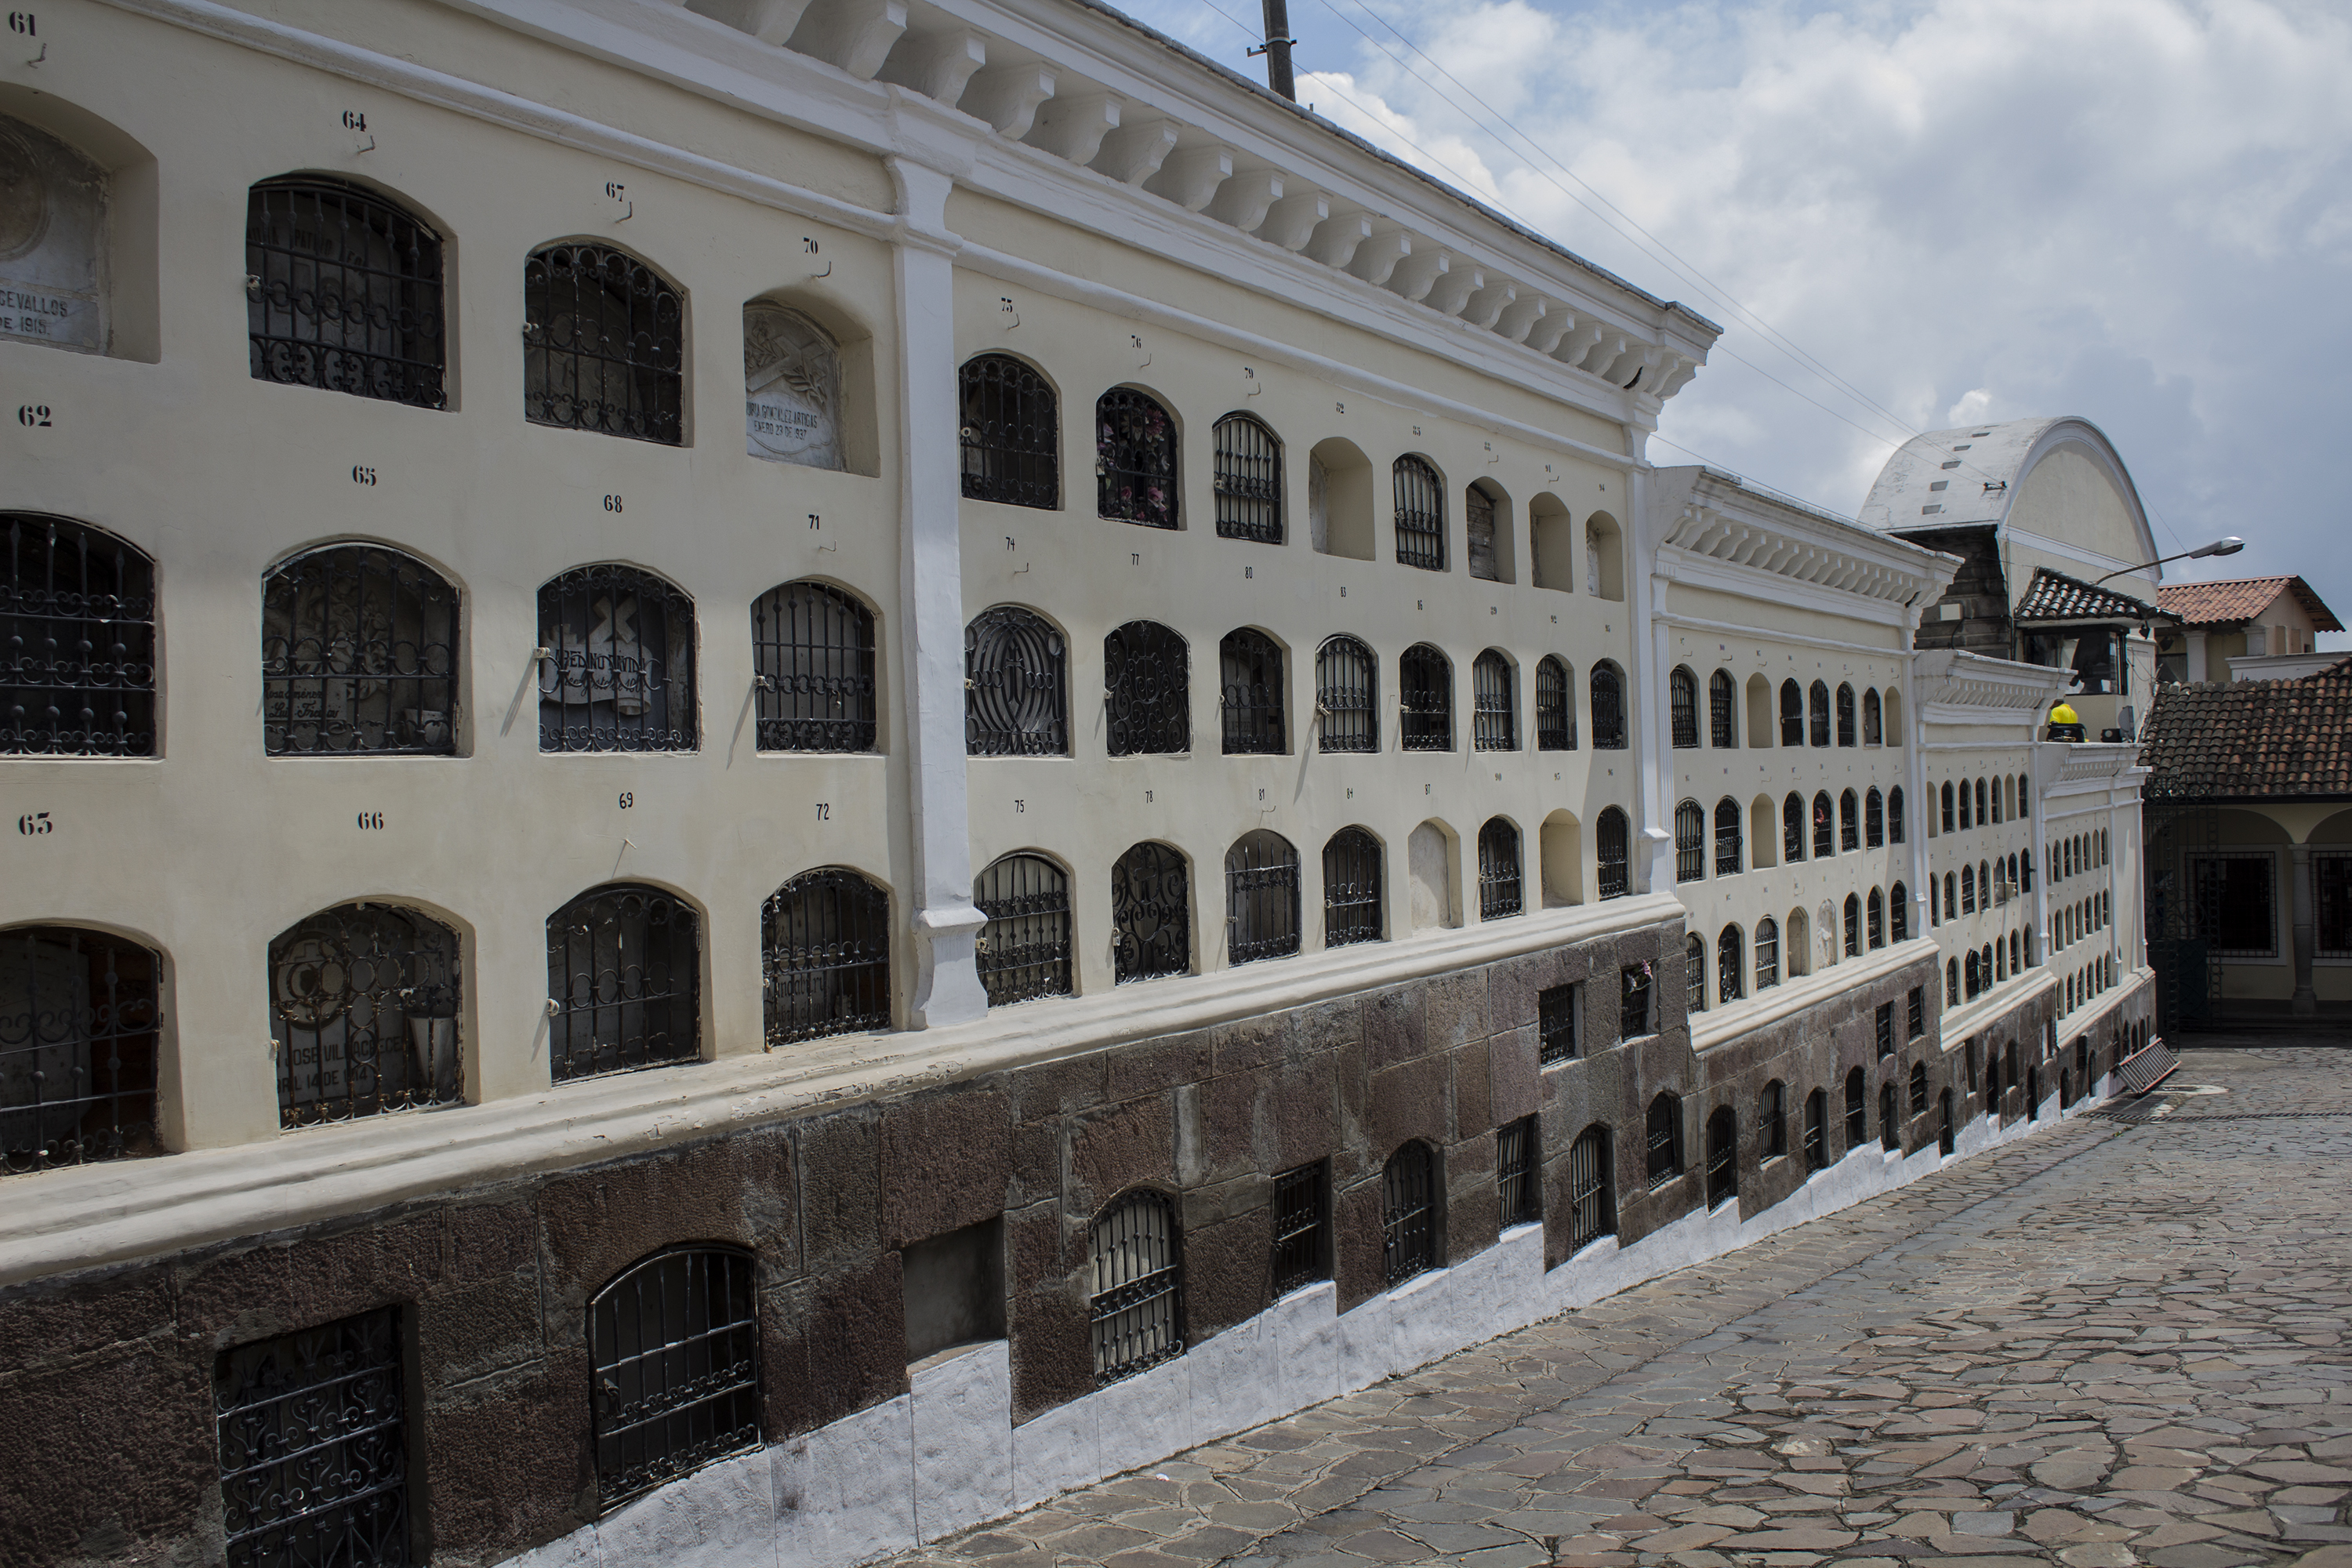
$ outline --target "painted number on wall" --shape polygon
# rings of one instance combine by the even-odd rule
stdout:
[[[625,810],[632,809],[634,805],[634,792],[625,792],[619,794],[617,799],[618,808]]]
[[[8,26],[12,33],[29,37],[37,36],[36,14],[27,11],[8,13]]]
[[[362,830],[383,830],[385,826],[385,816],[381,810],[374,811],[362,811],[356,814],[357,826]]]
[[[28,427],[52,428],[52,413],[49,405],[19,405],[16,416],[20,425]]]
[[[50,813],[44,811],[19,816],[17,829],[21,836],[44,836],[55,831]]]
[[[367,130],[366,117],[362,111],[347,110],[341,113],[341,125],[347,130],[362,132]]]
[[[830,803],[824,802],[815,803],[816,820],[821,821],[830,821]]]
[[[607,512],[618,514],[624,511],[624,502],[622,495],[607,493],[603,498],[603,510]]]
[[[351,471],[352,479],[357,485],[372,488],[376,486],[378,482],[376,470],[373,467],[355,465]]]

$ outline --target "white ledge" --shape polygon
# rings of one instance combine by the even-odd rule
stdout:
[[[1733,1004],[1721,1005],[1689,1016],[1693,1050],[1701,1051],[1769,1026],[1843,992],[1857,989],[1921,960],[1939,957],[1938,945],[1930,939],[1916,938],[1817,969],[1813,973],[1788,980]]]

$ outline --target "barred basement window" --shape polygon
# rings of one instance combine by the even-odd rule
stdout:
[[[1925,1114],[1928,1108],[1928,1079],[1924,1064],[1915,1063],[1911,1068],[1908,1079],[1910,1110],[1913,1115]]]
[[[1909,939],[1908,893],[1905,884],[1898,882],[1893,885],[1888,896],[1890,938],[1894,942],[1900,943]]]
[[[1864,818],[1865,843],[1869,848],[1884,847],[1885,841],[1885,826],[1884,800],[1879,790],[1874,786],[1866,791],[1864,799]]]
[[[1400,661],[1401,745],[1406,751],[1451,751],[1451,665],[1443,653],[1428,644],[1416,644],[1405,651]]]
[[[1856,701],[1854,689],[1850,684],[1841,683],[1836,691],[1837,745],[1842,748],[1852,748],[1857,745]]]
[[[1539,1136],[1536,1116],[1528,1116],[1497,1131],[1497,1174],[1500,1201],[1500,1225],[1505,1227],[1538,1223],[1542,1218]]]
[[[525,271],[525,416],[530,422],[673,445],[683,444],[683,300],[675,285],[636,258],[609,247],[567,241],[531,252]]]
[[[1948,1156],[1956,1152],[1956,1132],[1952,1089],[1946,1089],[1939,1095],[1938,1148],[1940,1155]]]
[[[1834,819],[1831,800],[1826,792],[1816,793],[1812,805],[1812,854],[1816,858],[1832,856],[1835,852],[1834,840]]]
[[[150,756],[155,754],[156,614],[152,558],[128,542],[87,525],[35,513],[0,513],[6,545],[5,575],[0,575],[0,755]]]
[[[1647,1114],[1646,1133],[1646,1167],[1648,1182],[1654,1190],[1673,1181],[1684,1174],[1679,1099],[1670,1091],[1663,1091],[1652,1101]]]
[[[413,1561],[407,1492],[406,1384],[397,1309],[385,1307],[331,1323],[222,1352],[214,1368],[216,1432],[227,1563],[231,1568],[276,1568],[315,1563],[338,1568],[403,1568]]]
[[[1327,752],[1376,752],[1379,748],[1376,661],[1369,647],[1353,637],[1337,636],[1327,640],[1318,651],[1316,672],[1320,751]]]
[[[1869,890],[1866,902],[1866,916],[1867,946],[1872,950],[1882,949],[1886,943],[1884,900],[1879,889],[1874,888]]]
[[[1780,723],[1781,728],[1780,745],[1784,748],[1801,747],[1805,743],[1803,698],[1799,685],[1793,679],[1783,681],[1780,690]]]
[[[1538,994],[1539,1064],[1547,1065],[1573,1058],[1577,1054],[1578,985],[1569,984],[1548,988]]]
[[[1769,916],[1759,920],[1754,941],[1754,958],[1756,972],[1756,988],[1759,991],[1778,985],[1780,982],[1779,926]]]
[[[1825,683],[1818,680],[1811,684],[1808,695],[1810,744],[1814,747],[1828,747],[1831,743],[1830,693]]]
[[[1808,1095],[1805,1104],[1803,1130],[1803,1152],[1808,1173],[1826,1169],[1829,1162],[1826,1146],[1826,1092],[1817,1088]]]
[[[457,748],[458,593],[437,574],[412,557],[378,546],[343,545],[312,551],[285,562],[264,578],[262,640],[265,750],[269,754],[454,754]]]
[[[1849,1150],[1862,1146],[1868,1138],[1864,1075],[1859,1067],[1849,1070],[1844,1086],[1844,1100],[1846,1145]]]
[[[1879,694],[1874,689],[1864,689],[1862,699],[1862,738],[1864,746],[1880,746],[1883,741],[1882,704]]]
[[[1280,1173],[1275,1178],[1272,1208],[1273,1241],[1273,1296],[1277,1299],[1311,1283],[1330,1278],[1328,1215],[1328,1162],[1318,1162]]]
[[[313,914],[271,942],[268,954],[272,1010],[271,1033],[282,1126],[289,1128],[463,1100],[463,1079],[457,1036],[461,973],[457,933],[422,913],[379,904],[354,903]]]
[[[1651,1000],[1654,983],[1654,966],[1647,962],[1621,967],[1621,998],[1620,1041],[1651,1033]]]
[[[1974,912],[1976,906],[1976,879],[1973,867],[1963,866],[1961,872],[1961,910],[1963,913]]]
[[[1916,1039],[1925,1033],[1924,989],[1913,986],[1907,994],[1906,1015],[1906,1037]]]
[[[1717,749],[1727,749],[1737,746],[1735,710],[1736,695],[1733,679],[1727,670],[1717,669],[1709,678],[1709,721],[1711,746]]]
[[[1702,879],[1705,876],[1706,852],[1705,837],[1706,826],[1705,810],[1696,800],[1685,799],[1676,805],[1675,816],[1675,873],[1677,883]]]
[[[1686,994],[1686,1011],[1692,1015],[1706,1009],[1707,996],[1707,958],[1706,942],[1696,932],[1686,936],[1685,973]]]
[[[1857,895],[1849,893],[1844,900],[1843,910],[1844,954],[1848,956],[1859,956],[1862,952],[1861,905]]]
[[[1537,747],[1539,751],[1573,751],[1577,743],[1570,679],[1566,667],[1556,657],[1547,656],[1537,666],[1535,711]]]
[[[142,946],[98,931],[61,926],[26,926],[0,931],[0,1172],[21,1173],[160,1152],[156,1120],[160,962]]]
[[[1596,820],[1595,834],[1598,897],[1604,900],[1626,896],[1630,891],[1629,848],[1630,829],[1627,816],[1616,806],[1605,807]]]
[[[1189,944],[1189,889],[1185,861],[1177,851],[1162,844],[1148,841],[1132,846],[1115,864],[1111,877],[1115,944],[1115,978],[1118,983],[1188,973],[1191,966]]]
[[[1889,1152],[1900,1149],[1900,1132],[1897,1113],[1897,1096],[1895,1083],[1888,1081],[1881,1085],[1879,1099],[1880,1133],[1882,1148]]]
[[[998,606],[982,613],[968,625],[965,635],[967,752],[976,756],[1068,754],[1065,641],[1060,631],[1036,614],[1017,606]]]
[[[1738,1174],[1736,1118],[1729,1107],[1720,1107],[1710,1115],[1706,1131],[1706,1204],[1710,1209],[1738,1195]]]
[[[1433,1154],[1427,1143],[1408,1141],[1389,1158],[1383,1170],[1383,1260],[1386,1283],[1391,1287],[1437,1266],[1438,1245]]]
[[[1281,445],[1265,426],[1250,416],[1235,413],[1220,419],[1213,427],[1213,489],[1216,510],[1216,531],[1219,536],[1276,544],[1284,542]]]
[[[1887,813],[1886,825],[1889,842],[1898,844],[1906,842],[1905,805],[1904,793],[1899,786],[1890,790],[1887,799]]]
[[[1595,750],[1624,750],[1628,743],[1622,697],[1622,675],[1614,664],[1605,661],[1595,666],[1591,679],[1591,706]]]
[[[1717,944],[1718,999],[1726,1005],[1741,999],[1744,994],[1743,938],[1737,925],[1726,925],[1719,935]]]
[[[1330,948],[1383,938],[1381,843],[1366,828],[1349,826],[1333,835],[1323,848],[1325,946]]]
[[[443,242],[435,231],[395,205],[358,187],[332,181],[284,179],[263,182],[249,190],[247,240],[249,358],[252,379],[328,389],[435,410],[446,407]]]
[[[1719,877],[1741,874],[1744,864],[1743,820],[1741,806],[1729,796],[1719,801],[1714,812],[1715,874]]]
[[[1606,1124],[1595,1124],[1579,1135],[1570,1151],[1568,1174],[1570,1205],[1566,1251],[1571,1256],[1603,1237],[1615,1234],[1617,1226],[1613,1200],[1612,1138]]]
[[[1517,827],[1506,819],[1499,816],[1489,819],[1482,827],[1477,839],[1479,875],[1480,920],[1485,921],[1518,915],[1523,912],[1520,840]]]
[[[1129,388],[1114,388],[1098,398],[1097,412],[1097,515],[1169,531],[1178,527],[1178,461],[1174,423],[1163,406],[1149,395]]]
[[[1676,749],[1693,749],[1698,747],[1697,691],[1696,677],[1687,668],[1677,667],[1670,674],[1669,685],[1672,746]]]
[[[1261,829],[1244,836],[1229,848],[1225,860],[1228,908],[1228,962],[1233,964],[1296,954],[1300,945],[1300,866],[1296,849],[1279,835]]]
[[[823,867],[783,883],[763,904],[761,945],[764,1038],[768,1048],[829,1036],[888,1029],[893,1017],[889,968],[890,931],[887,892],[852,869]]]
[[[699,1247],[667,1249],[635,1264],[604,1287],[588,1304],[588,1336],[593,1365],[592,1408],[600,1512],[607,1515],[635,1497],[729,1455],[756,1449],[760,1443],[761,1359],[754,1258],[739,1249]]]
[[[1759,1159],[1778,1158],[1786,1155],[1786,1091],[1782,1083],[1776,1080],[1767,1085],[1759,1101],[1758,1122],[1759,1136]]]
[[[757,695],[757,749],[769,752],[868,752],[877,749],[877,727],[876,646],[873,616],[861,603],[841,589],[813,582],[794,582],[772,588],[752,602],[751,623]]]
[[[1783,802],[1783,857],[1791,865],[1805,859],[1805,805],[1801,796],[1791,792]]]
[[[1858,802],[1855,793],[1849,788],[1841,792],[1839,802],[1839,827],[1840,847],[1843,852],[1853,852],[1860,848],[1860,829]]]
[[[1018,853],[998,858],[974,879],[973,902],[988,919],[977,940],[977,970],[992,1008],[1045,996],[1069,994],[1073,991],[1071,916],[1067,875],[1061,867],[1038,854]]]
[[[540,730],[542,752],[694,751],[698,746],[692,603],[680,590],[650,574],[622,565],[599,563],[565,572],[541,588],[538,596],[540,646],[550,652],[539,661]]]
[[[1480,654],[1474,662],[1474,748],[1480,751],[1511,751],[1518,748],[1516,722],[1515,685],[1511,665],[1501,652],[1491,648]]]
[[[1417,456],[1408,455],[1397,458],[1392,468],[1396,557],[1400,563],[1425,570],[1442,571],[1446,568],[1444,515],[1442,484],[1431,464]]]
[[[1940,786],[1940,815],[1942,834],[1949,834],[1955,831],[1955,794],[1953,784],[1948,781]]]
[[[962,495],[966,498],[1047,510],[1058,510],[1058,408],[1054,390],[1031,366],[1007,354],[983,354],[966,363],[959,372]]]
[[[1226,635],[1220,644],[1223,747],[1224,754],[1281,754],[1287,749],[1284,714],[1283,653],[1271,638],[1253,629],[1240,628]]]
[[[1093,1280],[1090,1305],[1097,1386],[1107,1385],[1180,1354],[1184,1348],[1181,1317],[1182,1263],[1174,1201],[1166,1194],[1145,1189],[1130,1192],[1115,1202],[1093,1225],[1091,1235]]]
[[[699,922],[693,909],[669,893],[644,885],[618,884],[590,889],[550,917],[547,930],[550,1012],[549,1057],[553,1081],[695,1059],[699,1056]]]
[[[1107,635],[1104,644],[1108,752],[1113,756],[1183,753],[1190,751],[1189,647],[1184,638],[1167,626],[1152,621],[1132,621]]]

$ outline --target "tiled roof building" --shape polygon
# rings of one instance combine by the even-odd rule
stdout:
[[[2292,595],[2321,631],[2340,631],[2346,629],[2314,590],[2298,575],[2282,575],[2215,582],[2167,584],[2158,590],[2160,607],[2192,627],[2235,626],[2259,617],[2284,591]]]
[[[2281,797],[2352,799],[2352,657],[2303,679],[2168,685],[2159,689],[2143,734],[2142,764],[2153,770],[2145,791],[2147,799],[2236,800]]]
[[[2144,601],[2039,566],[2012,614],[2016,622],[2134,619],[2147,622],[2160,613]]]

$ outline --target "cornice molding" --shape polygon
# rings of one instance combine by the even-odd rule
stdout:
[[[1659,468],[1651,478],[1650,515],[1643,522],[1666,575],[1753,597],[1766,595],[1850,616],[1862,613],[1861,599],[1877,609],[1869,618],[1899,621],[1914,604],[1936,597],[1959,563],[1957,560],[1746,485],[1737,478],[1702,468]]]

